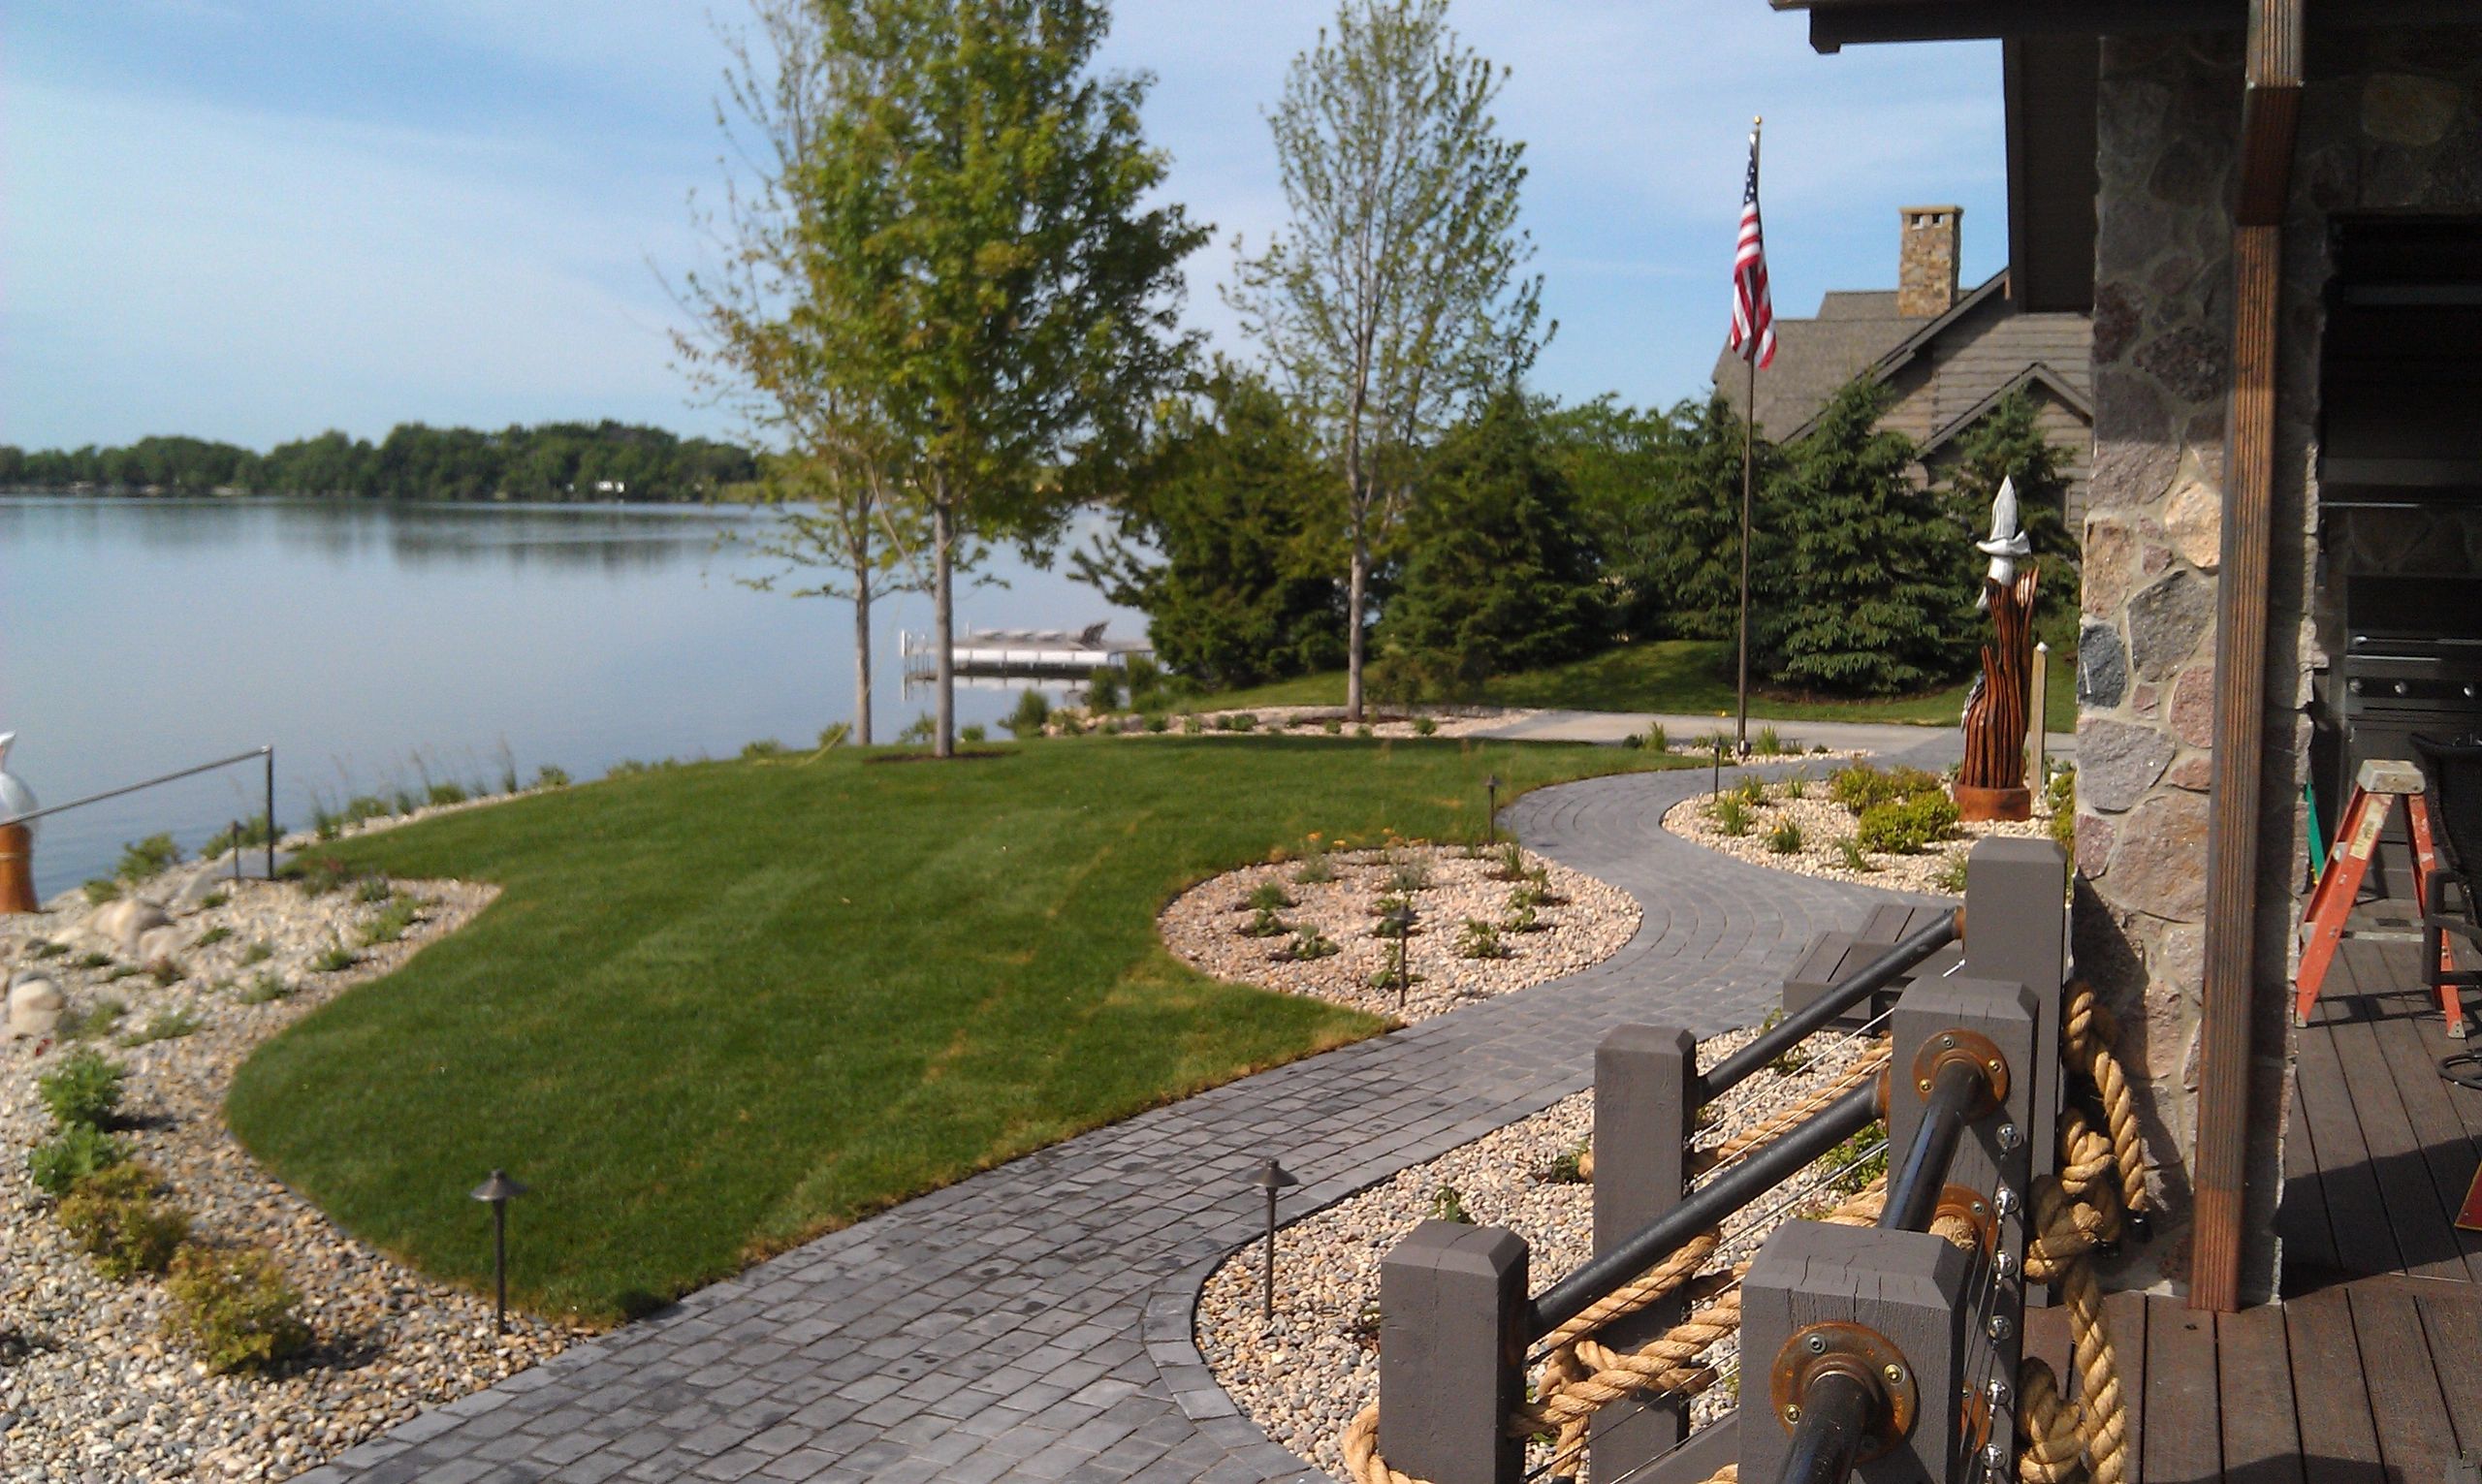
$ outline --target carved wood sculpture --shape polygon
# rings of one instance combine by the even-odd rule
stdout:
[[[2019,525],[2013,483],[2004,480],[1994,503],[1991,536],[1976,545],[1990,560],[1983,584],[1982,606],[1991,614],[1994,636],[1981,650],[1981,670],[1966,706],[1962,723],[1964,758],[1954,792],[1960,817],[1967,820],[2024,819],[2031,817],[2031,793],[2025,774],[2025,742],[2029,717],[2034,609],[2039,572],[2025,559],[2030,544]]]

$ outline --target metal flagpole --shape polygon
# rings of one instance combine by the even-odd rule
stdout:
[[[1743,476],[1740,532],[1740,569],[1735,745],[1737,755],[1748,756],[1749,653],[1751,604],[1751,549],[1753,519],[1755,388],[1761,335],[1754,330],[1742,348],[1747,366],[1747,395],[1744,405]],[[1764,117],[1753,119],[1751,170],[1754,189],[1759,160],[1759,136]]]

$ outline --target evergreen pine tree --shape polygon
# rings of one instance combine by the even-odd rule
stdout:
[[[1972,663],[1971,584],[1984,564],[1970,548],[1968,531],[1909,477],[1916,452],[1909,438],[1877,426],[1887,395],[1876,383],[1859,379],[1835,393],[1768,488],[1764,519],[1775,549],[1764,558],[1754,623],[1758,661],[1764,674],[1778,684],[1845,695],[1893,695],[1920,690],[1953,679]]]
[[[2027,390],[2021,388],[2006,395],[1957,440],[1957,453],[1947,467],[1947,488],[1966,518],[1986,530],[1990,507],[2003,479],[2013,479],[2021,522],[2038,556],[2073,562],[2079,549],[2065,526],[2064,510],[2066,458],[2040,429],[2038,405]],[[2047,585],[2054,574],[2046,571]]]
[[[1384,605],[1377,639],[1391,669],[1403,667],[1434,688],[1466,692],[1491,675],[1550,665],[1590,652],[1609,632],[1597,553],[1534,407],[1511,388],[1491,397],[1477,419],[1452,430],[1438,449],[1407,525],[1402,559]]]
[[[1732,640],[1738,624],[1740,506],[1742,495],[1742,420],[1719,395],[1702,403],[1683,401],[1669,415],[1673,430],[1662,474],[1648,491],[1644,544],[1632,566],[1633,584],[1644,593],[1650,633],[1682,639]],[[1754,446],[1756,480],[1762,495],[1782,465],[1780,451],[1761,437]],[[1754,547],[1753,575],[1769,560],[1769,530],[1760,521]]]

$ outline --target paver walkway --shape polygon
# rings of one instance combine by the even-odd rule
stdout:
[[[1273,1152],[1304,1181],[1282,1207],[1289,1220],[1540,1109],[1590,1083],[1594,1044],[1611,1026],[1668,1020],[1705,1033],[1751,1022],[1774,1002],[1789,961],[1815,932],[1849,926],[1888,893],[1749,868],[1662,833],[1662,810],[1704,786],[1703,772],[1593,779],[1529,794],[1510,810],[1514,829],[1534,849],[1632,891],[1645,908],[1642,929],[1618,955],[1578,973],[1212,1090],[1004,1165],[795,1250],[493,1388],[431,1410],[303,1477],[307,1484],[523,1480],[1041,1480],[1233,1484],[1322,1478],[1236,1411],[1193,1346],[1190,1321],[1198,1288],[1216,1261],[1261,1227],[1264,1197],[1244,1182],[1259,1156]]]

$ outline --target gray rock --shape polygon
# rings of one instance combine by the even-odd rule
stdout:
[[[208,896],[229,890],[232,884],[228,867],[220,869],[203,869],[193,874],[173,896],[169,905],[172,911],[187,913],[199,910]]]
[[[65,1008],[65,997],[50,979],[37,975],[20,975],[7,993],[6,1039],[40,1039],[50,1034]]]
[[[2133,671],[2139,679],[2158,681],[2170,679],[2189,657],[2212,623],[2215,600],[2212,582],[2184,569],[2173,571],[2133,596],[2127,607],[2129,655]]]
[[[125,898],[101,906],[87,920],[85,930],[112,945],[121,959],[139,960],[142,937],[149,931],[168,926],[172,920],[159,904],[142,898]]]
[[[161,960],[172,959],[184,945],[184,935],[178,928],[170,925],[147,930],[136,939],[135,952],[126,956],[141,963],[151,964]]]
[[[2089,619],[2081,623],[2078,645],[2077,699],[2080,705],[2105,709],[2116,707],[2125,696],[2128,679],[2126,652],[2117,630],[2109,624]]]
[[[2177,750],[2172,739],[2157,729],[2101,718],[2082,720],[2077,732],[2077,785],[2080,804],[2107,814],[2124,811],[2134,806],[2163,774]]]

